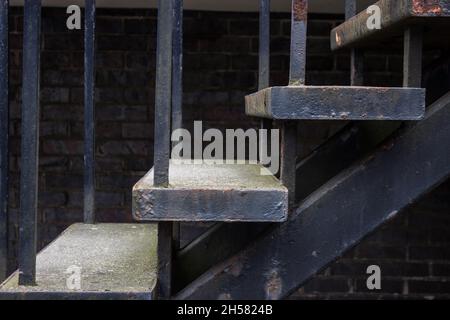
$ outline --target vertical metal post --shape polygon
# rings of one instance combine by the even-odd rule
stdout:
[[[258,86],[258,91],[269,87],[270,79],[270,8],[271,0],[260,0],[259,34],[259,63]],[[269,143],[270,139],[261,139],[259,149],[262,154],[266,153],[266,149],[270,148]],[[268,130],[272,129],[272,121],[269,119],[262,119],[260,122],[261,129],[265,129]]]
[[[84,222],[90,224],[95,223],[95,104],[94,100],[95,80],[95,27],[96,11],[95,0],[85,0],[85,26],[84,43],[85,47],[84,60],[84,75],[85,79],[84,84],[84,170]]]
[[[172,130],[183,128],[183,114],[182,110],[183,88],[183,0],[176,0],[174,4],[174,18],[173,41],[173,54],[172,85]],[[173,223],[173,239],[174,249],[180,249],[180,223]]]
[[[170,141],[171,127],[172,83],[173,31],[174,7],[174,2],[180,0],[159,0],[158,17],[157,54],[156,81],[155,116],[154,171],[154,186],[167,187],[169,182]],[[159,271],[158,280],[158,297],[161,299],[169,299],[171,295],[172,263],[172,253],[173,223],[167,222],[158,223],[158,267]]]
[[[34,285],[36,273],[36,234],[37,212],[38,179],[39,143],[39,108],[40,72],[40,44],[41,22],[41,0],[26,0],[24,4],[23,51],[22,117],[22,131],[20,197],[19,255],[19,283],[22,285]]]
[[[418,26],[411,26],[406,29],[404,33],[404,60],[403,87],[421,87],[422,83],[422,65],[423,43],[423,31],[422,27]]]
[[[294,121],[283,121],[281,129],[281,166],[280,179],[284,186],[288,189],[289,204],[290,208],[295,202],[296,186],[296,167],[297,145],[297,123]]]
[[[173,16],[174,0],[159,0],[157,47],[156,87],[155,110],[154,174],[154,185],[162,187],[167,187],[169,182],[170,136],[172,88],[172,60]]]
[[[351,86],[359,86],[363,85],[364,81],[363,74],[364,59],[364,55],[361,49],[356,49],[352,48],[350,53],[351,61],[351,68],[350,72],[351,76]],[[357,11],[356,0],[346,0],[345,5],[345,19],[347,20],[356,15]]]
[[[258,90],[261,90],[265,88],[269,87],[270,71],[270,0],[261,0],[260,3],[259,33],[259,67],[258,86]]]
[[[306,61],[306,52],[307,30],[307,24],[308,2],[307,0],[292,0],[291,36],[290,61],[290,74],[289,85],[305,85]]]
[[[182,78],[183,80],[183,0],[175,0],[174,5],[174,18],[173,41],[173,55],[172,78],[172,130],[182,128],[183,116],[182,109],[183,87]]]
[[[158,225],[158,243],[157,247],[158,263],[158,284],[157,293],[158,299],[170,299],[172,292],[172,251],[173,223],[169,222],[159,222]]]
[[[8,188],[9,166],[9,98],[8,80],[9,74],[8,70],[9,66],[8,23],[9,0],[0,0],[0,283],[6,278],[8,261]]]
[[[300,86],[305,85],[306,71],[306,56],[307,28],[308,0],[292,0],[291,33],[290,64],[290,69],[289,86]],[[289,202],[291,206],[295,201],[295,192],[297,140],[297,126],[296,122],[288,121],[282,122],[281,133],[281,170],[280,177],[283,184],[288,188],[289,194]]]

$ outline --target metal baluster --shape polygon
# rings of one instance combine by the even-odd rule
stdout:
[[[96,11],[95,0],[86,0],[85,5],[85,27],[84,42],[85,46],[84,61],[85,74],[84,93],[84,154],[85,152],[84,161],[84,222],[90,224],[95,223],[95,104],[94,100],[95,82],[95,27]]]
[[[351,57],[351,86],[359,86],[363,85],[364,81],[363,71],[364,61],[364,55],[361,49],[356,49],[352,48],[350,53]],[[347,20],[356,15],[357,9],[356,0],[346,0],[345,5],[345,19]]]
[[[172,131],[183,127],[183,123],[182,101],[183,95],[183,85],[182,81],[183,77],[183,0],[176,0],[174,3],[174,19],[173,42],[173,52],[172,83]]]
[[[305,85],[306,67],[306,54],[307,28],[308,0],[292,0],[291,35],[290,64],[290,74],[289,85],[294,86],[300,86]],[[294,204],[295,200],[296,155],[297,147],[297,123],[290,121],[283,121],[281,129],[281,171],[280,176],[282,183],[289,189],[289,201],[290,205]]]
[[[8,188],[9,166],[9,110],[8,79],[9,75],[8,70],[9,66],[8,25],[9,0],[0,0],[0,283],[6,278],[8,261]]]
[[[258,87],[258,91],[269,87],[270,73],[270,0],[260,0],[259,36],[259,68]]]
[[[40,83],[39,79],[40,71],[40,44],[41,22],[41,0],[26,0],[24,4],[23,67],[22,110],[22,131],[20,198],[19,255],[19,283],[22,285],[34,285],[36,274],[36,234],[37,212],[39,144],[39,97]]]
[[[271,0],[261,0],[260,3],[259,34],[259,64],[258,87],[258,91],[269,87],[270,79],[270,6]],[[269,143],[270,139],[265,139],[260,141],[260,147],[259,149],[262,155],[266,152],[266,148],[268,149],[270,148]],[[269,119],[262,119],[260,122],[260,126],[264,131],[264,129],[268,130],[272,129],[272,121]]]
[[[182,110],[183,88],[183,10],[183,0],[177,0],[174,4],[174,18],[173,41],[173,55],[172,62],[173,60],[172,75],[172,122],[171,126],[173,130],[179,129],[183,127],[183,114]],[[180,239],[181,229],[180,223],[173,223],[173,239],[174,249],[180,249]]]
[[[167,1],[159,0],[157,52],[156,85],[155,112],[155,131],[154,154],[154,185],[162,187],[167,187],[169,182],[170,134],[172,85],[172,60],[173,16],[174,0]]]
[[[164,187],[168,187],[169,181],[170,139],[170,131],[172,96],[172,61],[174,2],[179,0],[159,0],[158,17],[157,54],[156,79],[155,118],[154,166],[154,182],[155,186]],[[158,225],[158,266],[159,270],[158,281],[158,296],[161,300],[170,298],[171,294],[172,253],[173,223],[169,222],[160,222]]]
[[[307,28],[308,0],[292,0],[291,34],[290,64],[290,74],[289,85],[305,85],[306,54]]]

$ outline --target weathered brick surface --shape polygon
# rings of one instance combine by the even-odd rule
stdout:
[[[99,9],[97,25],[96,117],[97,213],[99,221],[110,222],[131,221],[131,187],[153,164],[153,139],[156,31],[156,12],[152,10],[107,10]],[[450,295],[449,202],[450,187],[447,183],[400,217],[368,238],[364,242],[310,281],[292,297],[303,299],[332,298],[417,298],[446,297]],[[65,10],[45,8],[43,15],[41,90],[41,118],[39,208],[39,247],[44,246],[72,223],[83,220],[83,31],[67,31],[65,24]],[[256,90],[258,61],[258,14],[203,12],[189,12],[185,16],[184,104],[186,127],[191,128],[193,120],[205,120],[204,127],[233,128],[246,128],[258,125],[258,120],[246,118],[243,111],[244,95]],[[18,227],[18,217],[20,154],[20,134],[22,34],[22,10],[16,8],[11,11],[10,23],[11,69],[10,86],[11,108],[11,212],[10,224],[11,254],[15,256]],[[314,85],[345,85],[349,83],[349,56],[344,52],[332,56],[329,46],[329,30],[339,22],[339,17],[325,16],[311,16],[308,33],[307,83]],[[288,80],[290,33],[289,14],[272,14],[271,29],[272,38],[271,85],[285,85]],[[382,52],[368,52],[366,59],[366,81],[368,85],[401,85],[401,51],[387,48]],[[335,122],[303,123],[299,130],[301,136],[300,155],[306,155],[343,124]],[[378,292],[367,292],[365,270],[369,264],[379,264],[383,271],[382,290]],[[181,237],[186,242],[199,233],[198,225],[186,224]],[[16,265],[13,258],[11,269]]]

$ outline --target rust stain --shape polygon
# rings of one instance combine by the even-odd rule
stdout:
[[[442,8],[440,4],[440,0],[413,0],[413,12],[416,14],[436,14],[438,15],[442,13]]]
[[[279,273],[277,269],[273,269],[268,276],[268,280],[267,280],[265,288],[266,294],[266,299],[271,300],[276,300],[280,298],[282,290],[282,281],[279,275]]]
[[[293,3],[293,8],[292,6],[294,21],[306,21],[307,19],[308,5],[308,1],[306,0],[294,0]]]

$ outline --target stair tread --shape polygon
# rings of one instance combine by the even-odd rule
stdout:
[[[252,116],[284,120],[420,120],[425,112],[425,89],[419,88],[373,87],[343,86],[282,86],[266,88],[246,97],[246,114]]]
[[[98,224],[94,225],[80,224],[73,224],[54,241],[45,248],[37,255],[36,268],[36,286],[18,286],[18,272],[15,273],[0,286],[0,296],[6,293],[61,293],[70,296],[89,292],[94,293],[102,293],[118,295],[122,294],[130,298],[136,295],[142,298],[151,297],[156,284],[157,266],[156,248],[157,240],[157,225],[143,224]],[[70,290],[67,285],[67,280],[71,274],[69,269],[74,266],[81,268],[81,290]]]
[[[166,188],[153,187],[153,168],[133,187],[133,214],[137,220],[148,221],[221,221],[276,222],[285,221],[287,213],[287,190],[276,177],[271,174],[265,167],[255,164],[221,164],[199,163],[177,163],[171,160],[169,172],[170,187]]]
[[[373,13],[369,14],[365,10],[333,29],[331,33],[331,46],[332,50],[336,50],[351,47],[371,47],[380,46],[380,42],[385,42],[392,46],[390,41],[396,37],[400,39],[399,43],[402,44],[402,38],[405,26],[410,25],[425,25],[424,45],[428,47],[440,47],[450,39],[448,32],[441,32],[448,28],[450,23],[450,1],[446,0],[430,1],[421,0],[417,1],[405,0],[382,0],[375,3],[381,10],[381,29],[369,29],[366,22]]]

